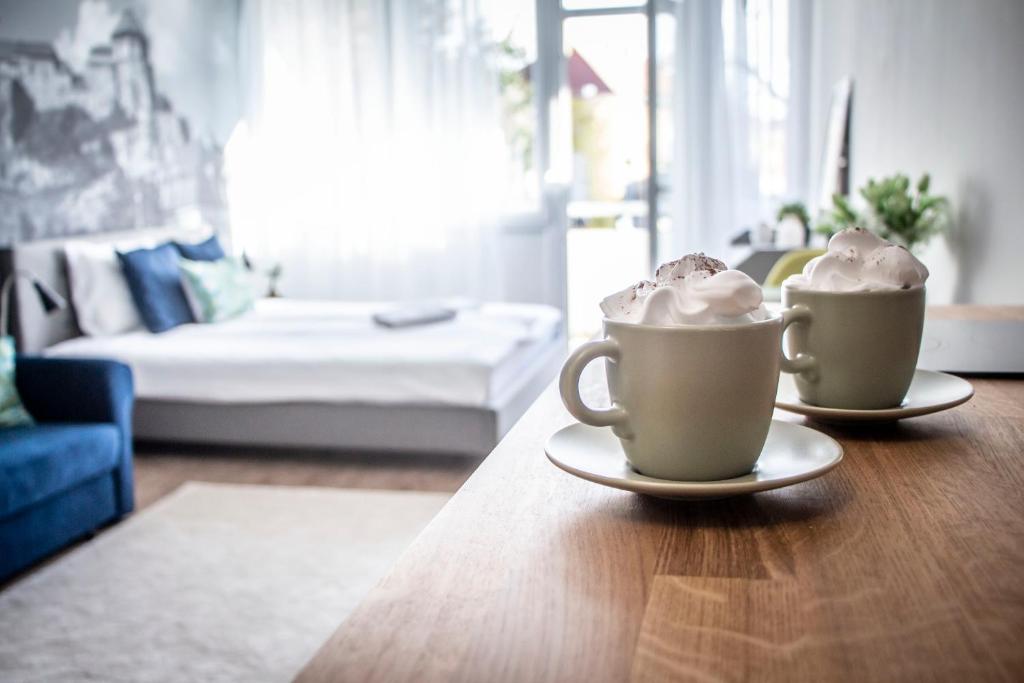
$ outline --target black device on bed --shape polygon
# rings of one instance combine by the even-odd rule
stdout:
[[[451,308],[435,306],[410,306],[374,314],[373,319],[376,324],[389,328],[401,328],[424,325],[447,321],[455,318],[457,312]]]

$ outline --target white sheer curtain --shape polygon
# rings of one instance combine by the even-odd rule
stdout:
[[[240,42],[247,96],[247,121],[228,144],[229,195],[235,241],[260,263],[283,265],[282,288],[287,295],[368,300],[407,300],[461,295],[479,298],[499,297],[499,273],[494,252],[502,150],[497,77],[492,69],[474,0],[243,0]]]
[[[699,250],[715,255],[726,255],[730,238],[756,218],[756,187],[751,168],[746,160],[746,123],[743,113],[742,93],[727,88],[724,34],[722,20],[722,0],[686,0],[676,6],[677,34],[676,50],[674,119],[676,129],[672,186],[673,244],[680,253]]]
[[[764,221],[772,225],[775,211],[782,201],[806,200],[806,150],[807,70],[805,45],[809,42],[806,0],[686,0],[674,5],[677,29],[675,50],[673,179],[670,204],[673,220],[672,247],[679,252],[702,250],[710,254],[728,255],[731,237]]]

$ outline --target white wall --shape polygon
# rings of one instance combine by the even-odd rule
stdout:
[[[540,303],[554,306],[566,313],[566,251],[565,204],[567,195],[564,189],[549,188],[544,200],[544,209],[537,214],[535,221],[522,225],[519,229],[503,231],[499,244],[501,252],[503,297],[505,301]]]
[[[548,235],[546,231],[521,231],[503,233],[500,239],[503,297],[506,301],[557,304],[544,268]]]
[[[535,230],[508,231],[502,234],[500,245],[502,262],[502,284],[504,300],[533,303],[544,303],[566,311],[565,250],[565,227],[563,220],[556,218]]]
[[[1024,3],[1019,0],[826,0],[814,3],[811,122],[811,169],[817,174],[831,85],[845,74],[854,79],[851,130],[851,184],[857,188],[868,179],[902,171],[916,177],[925,170],[932,174],[933,190],[951,196],[956,226],[948,237],[934,240],[922,256],[933,272],[928,292],[930,302],[1024,303]]]

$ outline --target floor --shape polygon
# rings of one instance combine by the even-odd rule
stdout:
[[[187,481],[343,488],[455,492],[483,461],[483,457],[453,455],[384,453],[360,454],[331,451],[303,451],[241,447],[172,446],[156,444],[136,444],[134,456],[136,512],[149,506]],[[0,583],[0,590],[55,561],[77,546],[77,542],[21,574]]]
[[[136,510],[143,509],[187,481],[351,488],[455,492],[480,464],[484,458],[453,455],[418,455],[391,453],[361,454],[320,451],[292,451],[243,447],[225,448],[168,446],[151,444],[138,444],[135,455],[135,480]]]

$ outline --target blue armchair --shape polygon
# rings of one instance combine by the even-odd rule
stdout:
[[[134,507],[131,420],[134,396],[131,370],[125,365],[112,361],[19,357],[16,364],[16,383],[23,403],[38,424],[0,429],[0,582],[81,537],[129,513]]]

